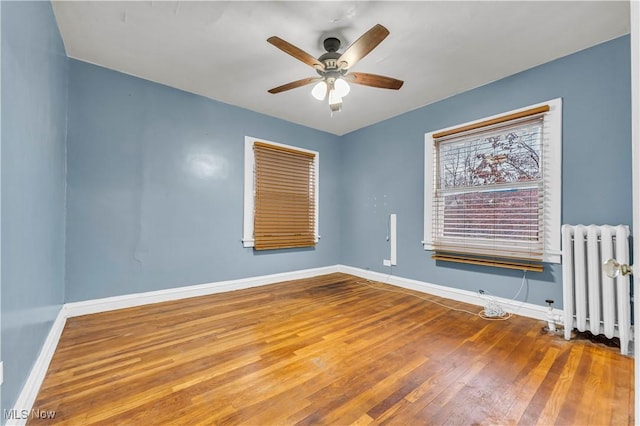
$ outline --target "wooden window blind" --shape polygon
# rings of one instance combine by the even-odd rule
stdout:
[[[316,219],[316,179],[315,154],[286,147],[256,141],[253,146],[255,162],[254,175],[255,182],[254,203],[254,250],[262,250],[315,246]]]
[[[434,145],[433,154],[434,181],[432,211],[432,220],[434,259],[452,262],[457,262],[541,271],[544,252],[545,168],[543,163],[544,137],[544,113],[550,110],[547,105],[433,134]]]

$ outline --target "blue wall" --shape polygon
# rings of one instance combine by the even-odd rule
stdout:
[[[65,152],[68,61],[49,2],[2,2],[2,154],[1,158],[2,234],[1,273],[2,358],[4,362],[4,383],[2,389],[2,408],[12,408],[50,328],[64,300],[65,215]]]
[[[625,36],[340,137],[333,136],[74,60],[70,64],[68,159],[66,301],[72,301],[342,263],[385,273],[381,260],[388,257],[387,222],[389,213],[398,213],[398,265],[392,273],[408,278],[475,291],[482,288],[502,297],[512,297],[520,286],[521,272],[434,262],[422,247],[423,227],[424,133],[554,98],[563,97],[563,223],[631,223],[630,99],[629,36]],[[243,139],[245,134],[321,151],[321,241],[316,250],[259,254],[241,247],[242,217]],[[561,307],[561,267],[548,264],[544,273],[529,273],[528,302],[541,304],[550,297]],[[219,170],[212,176],[199,177],[190,160],[204,157]]]
[[[339,196],[339,141],[338,137],[82,62],[70,60],[69,120],[68,139],[66,301],[74,301],[332,265],[340,262],[340,217],[335,201]],[[321,240],[314,250],[293,250],[259,253],[242,246],[244,139],[246,135],[320,151],[320,204],[319,227]]]
[[[398,264],[392,273],[404,277],[474,291],[482,288],[502,297],[513,297],[520,285],[522,273],[489,268],[437,262],[430,259],[431,252],[423,251],[424,133],[432,131],[559,97],[563,97],[563,118],[562,223],[632,224],[631,184],[630,38],[626,36],[608,42],[351,133],[342,137],[342,160],[351,166],[343,170],[346,187],[342,195],[343,249],[342,263],[353,266],[387,273],[389,268],[382,266],[382,258],[388,258],[387,214],[398,213]],[[557,265],[547,265],[544,273],[529,273],[528,302],[544,305],[544,299],[553,298],[559,308],[562,304],[561,268]]]
[[[470,290],[484,289],[504,297],[512,296],[520,285],[520,272],[434,262],[422,247],[423,229],[424,134],[430,131],[558,97],[563,97],[563,223],[631,223],[630,94],[629,36],[623,37],[340,137],[324,133],[109,70],[66,58],[49,2],[2,2],[1,213],[1,347],[5,368],[2,408],[12,407],[62,303],[230,279],[339,264],[386,272],[381,260],[388,257],[387,214],[398,213],[398,263],[394,275]],[[320,151],[320,242],[316,249],[258,253],[242,247],[243,146],[246,135]],[[550,296],[561,307],[561,271],[558,265],[549,265],[543,274],[530,273],[529,302],[540,304]]]

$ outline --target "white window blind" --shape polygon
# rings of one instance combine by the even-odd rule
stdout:
[[[553,231],[547,203],[558,198],[551,187],[552,176],[559,173],[550,172],[549,149],[550,133],[547,129],[550,105],[541,105],[450,129],[430,134],[431,154],[429,169],[431,173],[430,192],[424,196],[432,198],[424,205],[429,207],[425,236],[425,247],[435,251],[434,259],[485,264],[523,269],[542,270],[541,262],[549,260],[545,255],[551,252],[547,234]]]

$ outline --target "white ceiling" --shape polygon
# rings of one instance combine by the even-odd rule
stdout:
[[[436,1],[410,2],[388,1],[298,1],[221,2],[149,1],[104,2],[86,1],[56,2],[53,6],[68,56],[279,118],[339,135],[346,133],[628,33],[630,27],[628,2],[604,1],[532,2],[514,1]],[[324,52],[321,42],[329,35],[343,40],[341,51],[376,23],[386,26],[391,33],[381,44],[350,70],[386,75],[406,81],[399,91],[352,85],[352,91],[344,100],[343,111],[331,116],[328,105],[312,98],[310,85],[275,95],[267,93],[269,89],[291,81],[317,75],[314,70],[266,42],[267,37],[276,35],[317,57]]]

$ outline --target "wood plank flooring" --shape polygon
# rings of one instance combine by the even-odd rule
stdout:
[[[541,332],[544,322],[516,316],[506,321],[487,321],[471,314],[449,310],[406,293],[416,294],[455,307],[477,312],[480,308],[376,283],[372,285],[401,293],[370,288],[363,279],[343,274],[334,274],[287,282],[262,287],[73,318],[69,319],[33,409],[56,411],[55,424],[149,425],[154,424],[224,425],[351,424],[532,424],[614,425],[633,424],[633,359],[621,356],[618,350],[584,340],[570,341]],[[29,424],[52,424],[52,420],[30,419]]]

